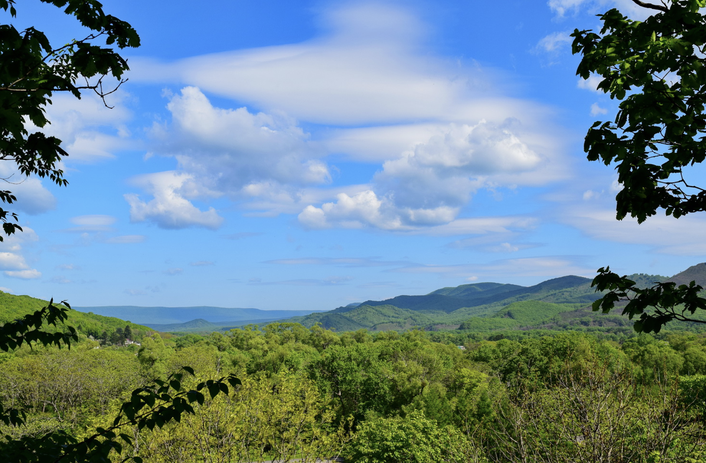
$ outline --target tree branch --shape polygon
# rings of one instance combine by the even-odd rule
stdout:
[[[640,0],[631,0],[636,4],[644,8],[652,9],[660,11],[665,13],[668,12],[668,8],[664,5],[657,5],[649,3],[644,2]]]

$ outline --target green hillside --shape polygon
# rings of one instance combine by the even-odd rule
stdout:
[[[91,335],[97,338],[104,332],[112,333],[118,328],[123,329],[127,326],[130,326],[133,332],[137,334],[145,333],[153,330],[147,327],[117,318],[98,315],[91,313],[85,313],[74,310],[70,310],[67,324],[76,328],[79,333],[87,336]],[[47,301],[27,296],[17,296],[0,291],[0,323],[5,323],[22,317],[23,316],[41,309],[47,306]]]
[[[577,326],[598,327],[602,326],[627,327],[631,324],[618,314],[607,315],[595,313],[590,310],[590,304],[600,296],[591,286],[591,279],[577,276],[564,276],[527,287],[511,284],[489,283],[478,283],[438,289],[428,294],[415,296],[405,295],[381,301],[367,301],[363,304],[340,307],[330,312],[320,313],[289,319],[309,327],[319,322],[323,327],[343,331],[350,331],[363,328],[374,331],[406,329],[417,326],[426,329],[466,329],[476,331],[489,331],[515,329],[570,329]],[[668,280],[664,276],[640,274],[632,276],[638,284],[645,285]],[[690,276],[706,272],[706,263],[702,270],[698,265],[683,274]]]
[[[312,314],[305,317],[296,317],[288,320],[310,327],[319,322],[324,328],[340,331],[352,331],[360,329],[368,329],[373,331],[402,330],[420,326],[428,326],[435,323],[436,319],[423,313],[388,305],[373,306],[369,305],[362,305],[343,314],[333,312]]]

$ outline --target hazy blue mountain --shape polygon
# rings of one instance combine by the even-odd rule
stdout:
[[[188,322],[198,319],[202,319],[212,323],[220,322],[239,323],[259,322],[276,320],[296,316],[301,316],[310,314],[315,311],[287,310],[275,310],[269,311],[251,308],[225,308],[205,306],[193,307],[148,307],[126,306],[103,306],[99,307],[72,307],[80,312],[91,312],[95,314],[119,318],[144,325],[161,324],[179,324]]]

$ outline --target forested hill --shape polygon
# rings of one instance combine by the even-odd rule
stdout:
[[[80,334],[97,338],[101,337],[104,332],[110,334],[117,330],[122,331],[128,325],[136,337],[153,330],[145,326],[130,322],[120,318],[103,316],[91,313],[84,313],[74,310],[70,310],[67,325],[75,327]],[[0,325],[17,319],[41,309],[47,306],[48,302],[44,300],[24,295],[20,296],[14,295],[0,291]]]
[[[526,287],[510,284],[488,283],[469,284],[451,288],[443,288],[421,296],[399,296],[383,301],[367,301],[361,305],[371,306],[390,305],[415,311],[439,311],[450,313],[462,308],[468,308],[494,304],[505,301],[536,300],[545,300],[558,303],[588,303],[596,299],[595,292],[590,286],[591,280],[586,278],[575,276],[567,276],[543,282],[534,286]]]
[[[414,327],[429,329],[471,329],[481,331],[530,328],[551,328],[580,325],[601,326],[624,326],[624,320],[617,315],[603,316],[590,312],[590,304],[600,296],[591,286],[591,279],[572,275],[548,280],[533,286],[526,287],[517,285],[485,282],[438,289],[426,295],[403,295],[381,301],[366,301],[360,304],[351,304],[331,311],[288,319],[310,327],[317,323],[326,328],[342,331],[365,329],[375,331],[408,329]],[[629,276],[641,286],[648,286],[663,281],[694,279],[706,287],[706,264],[700,264],[670,278],[658,275],[635,274]]]

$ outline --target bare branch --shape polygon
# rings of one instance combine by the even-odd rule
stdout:
[[[644,2],[640,0],[631,0],[636,4],[644,8],[652,9],[657,10],[663,12],[668,12],[668,8],[667,6],[663,4],[661,5],[657,5],[649,3]]]

